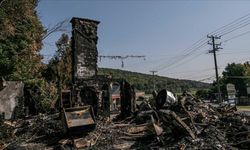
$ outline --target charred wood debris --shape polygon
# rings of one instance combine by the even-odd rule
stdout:
[[[161,101],[162,105],[151,105],[148,101],[144,101],[139,105],[134,113],[129,116],[124,118],[119,115],[115,117],[103,117],[99,114],[96,118],[95,126],[92,131],[86,131],[85,129],[79,130],[77,134],[65,133],[61,119],[62,115],[58,113],[50,115],[41,114],[30,118],[22,119],[11,121],[2,120],[0,126],[0,149],[35,149],[66,149],[153,149],[157,149],[161,148],[166,149],[248,149],[250,146],[250,130],[249,117],[242,114],[238,113],[235,106],[223,105],[218,107],[214,107],[186,93],[176,101],[170,103],[165,98],[158,95],[154,100]]]

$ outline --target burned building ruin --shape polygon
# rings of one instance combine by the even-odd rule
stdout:
[[[96,44],[98,39],[97,34],[97,27],[99,23],[98,21],[88,19],[78,18],[72,18],[71,22],[72,24],[72,82],[73,86],[72,93],[72,100],[79,103],[86,105],[91,105],[94,109],[96,115],[98,104],[98,97],[97,92],[98,86],[96,81],[97,71],[97,59],[98,53]]]
[[[99,23],[98,21],[88,19],[76,18],[72,18],[71,22],[72,24],[72,45],[73,55],[72,63],[73,73],[72,77],[74,85],[75,84],[79,84],[79,82],[85,81],[88,86],[90,82],[87,81],[87,80],[95,78],[97,74],[97,59],[98,53],[96,44],[98,39],[97,34],[97,27]]]
[[[103,93],[109,93],[111,82],[112,84],[112,79],[107,77],[102,77],[97,75],[97,61],[98,57],[97,44],[98,39],[97,32],[97,27],[100,22],[98,21],[82,18],[78,18],[74,17],[71,21],[72,25],[72,81],[73,85],[72,90],[72,100],[76,102],[80,103],[84,105],[90,105],[94,108],[95,115],[97,114],[98,104],[99,100],[104,101],[99,103],[103,105],[102,107],[104,112],[102,113],[109,117],[110,110],[110,106],[106,106],[112,104],[110,94],[106,94],[103,98],[99,99],[98,96],[101,92],[103,97]],[[122,114],[128,114],[124,116],[131,115],[131,112],[134,112],[134,100],[133,95],[130,99],[127,94],[123,92],[128,88],[124,87],[121,91],[121,94],[123,98],[122,108],[126,108],[129,107],[129,111],[121,108]]]

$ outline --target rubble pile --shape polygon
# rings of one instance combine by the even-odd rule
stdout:
[[[19,119],[14,121],[7,121],[7,120],[0,122],[0,149],[35,149],[33,148],[40,149],[45,149],[45,148],[50,146],[51,145],[56,145],[60,139],[64,136],[63,133],[62,124],[58,114],[49,115],[39,114],[41,115],[31,117],[24,120],[23,119]]]
[[[140,105],[139,110],[134,116],[125,120],[118,122],[114,122],[107,125],[98,126],[97,129],[101,129],[101,135],[96,143],[91,149],[140,149],[155,148],[190,149],[248,149],[250,146],[250,128],[249,117],[236,112],[236,107],[227,105],[220,106],[216,108],[202,101],[195,98],[191,95],[185,95],[176,102],[170,105],[166,105],[160,108],[153,108],[150,104],[145,102]]]
[[[43,115],[35,116],[29,119],[23,120],[18,120],[13,122],[7,121],[1,122],[0,133],[0,149],[27,149],[31,148],[42,149],[48,148],[53,149],[104,149],[157,149],[161,148],[172,149],[249,149],[250,145],[250,127],[249,116],[238,113],[235,106],[223,105],[215,107],[196,98],[191,95],[187,94],[172,103],[165,103],[162,105],[152,105],[147,101],[142,102],[137,108],[137,111],[130,117],[124,119],[120,119],[119,115],[112,118],[106,118],[99,116],[96,122],[96,128],[90,132],[82,132],[81,136],[78,135],[64,134],[59,114],[56,114],[47,116]]]

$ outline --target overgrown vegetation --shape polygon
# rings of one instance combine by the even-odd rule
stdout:
[[[13,80],[25,80],[36,77],[40,77],[40,70],[43,66],[41,62],[42,57],[40,56],[39,52],[42,46],[43,27],[39,19],[35,10],[37,4],[37,0],[26,0],[10,1],[9,0],[1,2],[0,17],[0,59],[1,57],[0,66],[0,76],[3,76],[8,79]]]
[[[237,63],[239,64],[234,63],[228,64],[225,69],[222,73],[222,77],[219,80],[219,84],[222,94],[223,99],[227,100],[227,92],[226,85],[229,83],[234,84],[237,92],[236,93],[236,97],[238,97],[238,98],[243,96],[247,97],[247,87],[250,86],[250,77],[249,79],[250,73],[250,66],[249,62],[244,62],[246,63]],[[205,99],[216,99],[214,93],[217,93],[216,83],[215,80],[212,87],[208,90],[200,89],[202,90],[197,91],[196,95],[200,98]]]
[[[248,62],[241,64],[242,63],[235,64],[237,63],[232,63],[227,65],[227,66],[223,72],[222,74],[223,74],[221,81],[221,88],[224,94],[226,94],[226,84],[230,83],[234,84],[237,92],[237,96],[247,96],[247,92],[246,88],[249,83],[249,87],[250,85],[250,78],[248,78],[250,75],[250,66],[249,62]]]
[[[51,59],[47,65],[46,69],[43,72],[43,76],[49,81],[56,81],[57,84],[63,89],[67,89],[71,81],[72,69],[72,57],[71,52],[72,52],[69,38],[67,34],[62,34],[58,41],[56,43],[57,49],[55,54],[52,59]]]
[[[34,112],[30,112],[34,114],[41,113],[47,113],[54,109],[56,104],[56,100],[58,99],[58,95],[57,88],[56,84],[52,82],[47,82],[46,80],[42,79],[35,79],[31,80],[28,80],[25,85],[26,89],[26,90],[28,93],[27,97],[26,98],[27,100],[28,98],[32,105],[28,104],[31,110],[32,107]]]
[[[44,112],[48,109],[51,102],[57,100],[56,94],[55,94],[57,90],[55,84],[52,82],[47,82],[42,75],[42,70],[46,68],[46,65],[42,63],[42,57],[39,53],[42,47],[42,40],[44,33],[45,35],[44,29],[35,9],[38,3],[38,0],[6,0],[2,1],[1,0],[0,17],[0,76],[8,80],[14,80],[23,81],[28,89],[24,89],[28,91],[30,96],[25,98],[29,103],[33,103],[36,107],[38,112],[42,111]]]

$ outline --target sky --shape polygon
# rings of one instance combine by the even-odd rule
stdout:
[[[98,28],[98,42],[97,46],[99,55],[119,55],[123,56],[130,55],[145,55],[147,59],[137,58],[129,58],[124,61],[124,68],[121,67],[121,60],[103,59],[97,63],[99,67],[114,68],[150,74],[152,70],[157,71],[157,75],[174,78],[211,82],[215,80],[214,59],[212,54],[207,52],[213,48],[206,42],[209,40],[206,36],[217,29],[221,28],[221,34],[231,31],[229,27],[220,28],[224,26],[237,19],[250,13],[250,1],[230,0],[169,0],[87,0],[40,0],[37,9],[38,14],[45,28],[51,27],[57,23],[66,19],[70,20],[73,17],[89,18],[100,21]],[[220,37],[221,39],[216,40],[216,44],[222,42],[221,49],[217,53],[217,59],[220,75],[227,64],[232,62],[241,63],[250,60],[250,22],[250,16],[249,16],[234,26],[232,25],[232,29],[236,28],[241,25],[245,26]],[[54,54],[56,49],[55,43],[63,32],[58,32],[51,35],[43,41],[44,45],[41,52],[44,56],[44,61],[47,62]],[[66,30],[65,32],[70,35],[72,25],[68,22],[65,26]]]

